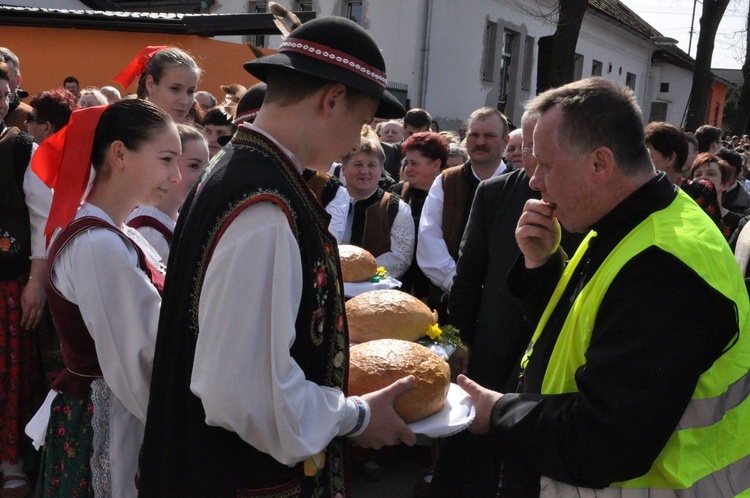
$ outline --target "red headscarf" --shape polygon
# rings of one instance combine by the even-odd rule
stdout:
[[[145,71],[149,61],[155,53],[163,49],[169,48],[169,46],[147,46],[139,52],[136,55],[129,65],[120,73],[114,78],[114,81],[119,82],[123,87],[125,89],[137,78]]]
[[[56,133],[42,142],[33,157],[31,164],[31,168],[47,186],[55,190],[48,220],[44,231],[48,244],[55,229],[66,227],[75,216],[88,184],[94,135],[101,116],[108,106],[96,106],[74,111],[68,124]]]

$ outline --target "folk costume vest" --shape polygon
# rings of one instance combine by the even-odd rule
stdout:
[[[0,129],[0,279],[10,279],[18,277],[28,270],[30,266],[31,247],[29,214],[23,190],[24,175],[27,169],[30,158],[34,138],[14,127],[10,128]]]
[[[50,309],[56,329],[59,335],[65,368],[58,374],[51,387],[56,390],[84,399],[88,397],[91,382],[96,378],[101,378],[102,374],[97,355],[94,341],[87,328],[78,306],[65,299],[54,286],[51,279],[51,270],[59,254],[76,235],[91,229],[107,229],[120,236],[126,244],[132,245],[138,255],[138,265],[161,295],[164,282],[164,275],[150,263],[138,245],[129,238],[124,233],[105,221],[94,217],[85,217],[75,220],[58,235],[50,248],[45,288]]]
[[[418,243],[418,231],[421,214],[428,192],[424,190],[412,187],[408,182],[403,182],[394,186],[391,192],[400,196],[402,200],[410,206],[415,228],[415,238],[414,251],[411,265],[401,277],[402,285],[401,289],[419,298],[426,298],[429,296],[431,283],[418,266],[416,259],[416,251]]]
[[[127,222],[127,225],[135,229],[146,227],[152,228],[161,234],[167,242],[167,244],[171,246],[173,232],[166,226],[162,222],[151,216],[141,215],[143,216],[138,216]]]
[[[652,245],[670,253],[689,266],[711,286],[736,303],[738,333],[722,355],[700,378],[690,403],[674,432],[646,475],[599,490],[579,488],[542,477],[542,496],[566,497],[570,496],[613,497],[679,497],[750,496],[750,442],[735,434],[732,428],[750,423],[750,307],[745,286],[729,247],[704,212],[681,191],[667,208],[652,214],[628,234],[611,253],[574,300],[553,350],[542,384],[542,394],[556,394],[576,392],[575,371],[586,364],[586,354],[599,306],[609,286],[622,268],[636,255]],[[525,365],[533,355],[533,344],[539,337],[567,285],[586,252],[593,231],[582,243],[566,268],[539,323],[532,340],[532,346],[523,359]]]
[[[400,198],[397,195],[385,192],[379,186],[371,196],[355,203],[353,207],[354,213],[350,243],[368,250],[375,258],[391,250],[391,243],[390,234],[393,223],[398,212]]]
[[[408,182],[403,182],[393,187],[396,190],[391,190],[391,192],[396,193],[400,196],[402,200],[410,206],[415,225],[415,230],[418,230],[421,214],[428,192],[423,190],[412,187]]]
[[[341,184],[338,178],[325,173],[318,172],[307,169],[303,171],[303,176],[309,188],[311,189],[322,206],[325,207],[334,199]]]
[[[465,229],[476,189],[480,182],[473,173],[469,161],[462,165],[449,168],[442,172],[443,191],[444,195],[443,199],[442,224],[443,238],[454,261],[458,260],[460,243]]]
[[[198,313],[202,284],[214,250],[226,228],[239,213],[257,202],[273,202],[286,213],[290,229],[298,241],[303,275],[303,289],[296,324],[296,338],[290,353],[309,381],[346,391],[348,371],[348,342],[337,243],[327,229],[330,217],[316,199],[295,165],[269,138],[243,126],[207,168],[185,202],[175,230],[158,333],[147,425],[141,461],[140,497],[186,496],[245,497],[330,497],[350,495],[343,438],[335,438],[315,466],[301,463],[291,467],[252,447],[231,431],[206,425],[202,402],[189,390],[197,338],[200,333]],[[200,474],[185,473],[183,463],[190,460],[190,468],[203,470]],[[248,362],[262,352],[247,351]],[[248,261],[243,264],[264,264],[260,261]]]

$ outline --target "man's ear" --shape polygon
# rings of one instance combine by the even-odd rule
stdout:
[[[674,151],[669,155],[668,160],[671,168],[676,171],[681,171],[676,163],[677,158],[676,153]]]
[[[322,95],[322,107],[323,115],[327,116],[339,107],[345,104],[347,90],[345,85],[338,83],[332,83],[323,87],[321,95]]]
[[[609,180],[614,172],[615,165],[616,161],[612,152],[608,147],[600,146],[590,153],[589,158],[593,166],[593,181],[597,184],[602,184]]]

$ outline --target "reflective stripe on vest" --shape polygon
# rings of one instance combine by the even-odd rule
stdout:
[[[576,297],[555,344],[543,381],[542,394],[576,393],[575,372],[587,362],[585,357],[600,303],[612,281],[627,262],[649,247],[656,246],[671,254],[689,266],[712,287],[734,302],[741,329],[734,344],[700,377],[691,400],[674,432],[648,472],[643,476],[596,491],[616,494],[584,494],[585,488],[576,488],[576,496],[704,496],[708,497],[737,496],[750,487],[750,400],[750,304],[741,274],[728,246],[714,224],[686,194],[680,192],[670,206],[651,215],[627,235],[610,254]],[[587,248],[593,232],[583,242],[567,267],[536,330],[529,350],[524,357],[524,365],[533,357],[533,344],[539,336]],[[554,493],[547,496],[569,496]]]
[[[727,479],[717,480],[714,475],[710,475],[696,482],[688,489],[675,490],[648,488],[635,488],[609,487],[602,489],[582,488],[555,481],[546,477],[542,477],[540,482],[541,486],[540,498],[712,498],[733,496],[746,498],[750,497],[750,455],[722,469],[721,474]]]

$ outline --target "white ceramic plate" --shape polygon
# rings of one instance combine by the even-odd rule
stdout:
[[[474,419],[475,415],[475,410],[471,398],[461,387],[451,382],[446,403],[442,410],[424,419],[408,424],[411,429],[416,433],[435,438],[442,437],[446,437],[460,432],[470,425]]]

